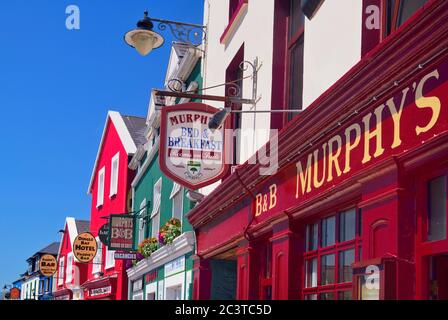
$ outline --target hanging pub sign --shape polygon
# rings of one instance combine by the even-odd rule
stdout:
[[[225,130],[230,128],[228,119],[223,126],[217,129],[212,132],[208,127],[209,119],[220,110],[211,106],[200,103],[186,103],[173,106],[166,106],[161,109],[161,127],[160,158],[159,156],[160,167],[164,174],[176,182],[192,190],[195,190],[215,182],[223,177],[228,169],[228,164],[226,164],[226,151]]]
[[[102,225],[99,230],[98,232],[98,236],[100,240],[104,245],[108,246],[109,228],[110,227],[109,223],[105,223],[107,224]]]
[[[121,214],[117,215],[110,215],[109,238],[109,242],[108,246],[109,250],[133,251],[134,243],[134,225],[135,217],[132,215],[126,215]]]
[[[97,252],[98,247],[97,242],[94,236],[90,233],[86,232],[87,233],[82,233],[78,235],[75,239],[73,243],[73,252],[75,257],[82,263],[88,263],[93,260]]]
[[[46,277],[50,277],[54,275],[56,273],[57,269],[57,261],[55,257],[53,255],[49,254],[44,254],[41,258],[39,262],[39,269],[41,274]]]

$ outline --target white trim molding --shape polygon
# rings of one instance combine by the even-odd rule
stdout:
[[[105,138],[106,133],[108,125],[110,120],[114,126],[116,131],[127,154],[130,155],[134,154],[137,150],[137,147],[134,142],[130,134],[122,117],[119,112],[113,111],[109,111],[107,115],[99,147],[97,151],[97,155],[92,172],[87,194],[90,194],[92,189],[94,179],[99,159]]]
[[[159,267],[164,265],[169,262],[187,254],[190,252],[194,251],[195,242],[194,237],[194,232],[190,231],[184,233],[173,241],[172,245],[166,245],[151,254],[151,256],[139,262],[138,262],[136,266],[127,270],[128,278],[133,281],[138,279],[142,277],[147,273]]]

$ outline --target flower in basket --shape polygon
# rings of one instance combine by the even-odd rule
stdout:
[[[171,244],[174,240],[176,238],[181,235],[181,223],[179,219],[173,218],[172,218],[160,229],[159,236],[159,242],[164,245]]]
[[[149,238],[144,240],[139,244],[137,252],[146,258],[150,256],[152,253],[158,249],[158,240],[155,238]]]

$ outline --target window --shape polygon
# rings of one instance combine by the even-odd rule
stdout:
[[[355,238],[356,232],[356,209],[352,209],[345,212],[340,213],[340,220],[339,227],[340,225],[339,241],[342,242],[352,240]]]
[[[65,282],[67,283],[71,283],[73,278],[72,276],[73,274],[73,254],[71,253],[70,252],[67,256],[66,274],[66,278]]]
[[[182,221],[183,215],[183,190],[178,184],[174,184],[178,186],[179,186],[179,190],[172,196],[172,217],[175,218],[180,219],[178,220]],[[173,190],[174,192],[174,188],[173,186]]]
[[[335,257],[334,253],[329,255],[325,255],[321,257],[321,285],[335,284]]]
[[[432,180],[428,182],[428,233],[427,237],[429,241],[433,241],[446,239],[447,219],[447,176],[442,176]]]
[[[153,199],[154,197],[153,205],[153,209],[151,214],[152,228],[151,236],[157,238],[160,226],[160,208],[161,202],[162,182],[162,178],[160,178],[156,183],[154,186],[153,193]]]
[[[317,250],[318,244],[318,225],[316,222],[315,224],[309,225],[307,225],[306,230],[306,250],[309,251]]]
[[[322,220],[321,246],[323,247],[332,246],[335,242],[335,228],[336,218],[337,217],[333,216]]]
[[[47,279],[46,283],[45,281],[45,291],[46,293],[50,292],[50,279]]]
[[[106,245],[106,259],[105,268],[108,269],[115,267],[115,260],[114,256],[115,252],[114,250],[109,250],[109,249]]]
[[[384,30],[384,35],[387,36],[401,26],[407,20],[418,10],[425,4],[429,1],[427,0],[387,0],[385,8],[386,24]]]
[[[288,47],[287,55],[288,67],[288,90],[287,91],[289,95],[286,100],[288,109],[291,110],[302,110],[303,82],[303,72],[304,50],[304,25],[305,18],[301,6],[301,1],[295,0],[290,0],[289,31],[287,48]],[[290,121],[298,113],[287,113],[287,121]]]
[[[104,193],[105,175],[105,167],[104,167],[99,171],[98,176],[98,181],[97,200],[97,208],[103,205],[104,201]]]
[[[243,98],[243,77],[244,71],[239,67],[244,60],[244,44],[243,44],[233,58],[226,70],[226,83],[234,83],[241,90],[235,90],[235,87],[230,85],[226,85],[226,92],[233,92],[236,98]],[[232,165],[235,165],[239,164],[240,153],[241,139],[241,134],[240,130],[242,126],[242,114],[238,112],[234,112],[236,113],[231,113],[230,118],[232,129],[235,130],[231,140],[233,157],[232,156],[233,161]],[[230,107],[234,110],[242,110],[242,104],[238,103],[232,103]],[[228,173],[230,176],[231,172]]]
[[[147,210],[146,208],[147,202],[146,198],[141,202],[140,206],[140,210],[139,213],[141,217],[138,220],[138,234],[137,243],[139,244],[145,239],[145,235],[146,215]]]
[[[92,274],[94,274],[94,275],[100,272],[101,272],[102,268],[101,269],[102,259],[102,243],[100,242],[98,236],[96,239],[98,246],[97,252],[93,260],[92,270]]]
[[[306,227],[306,241],[304,257],[304,273],[303,298],[308,299],[335,300],[333,299],[344,300],[351,299],[352,285],[352,265],[355,261],[359,261],[359,256],[361,248],[360,225],[360,210],[352,207],[351,209],[342,211],[317,221],[311,221]]]
[[[306,263],[306,279],[305,284],[306,288],[310,288],[318,286],[317,285],[317,258],[312,258],[314,259],[307,260]]]
[[[341,251],[339,253],[339,280],[338,282],[342,283],[347,282],[351,282],[352,280],[352,269],[351,265],[355,262],[355,252],[354,248],[349,250]]]
[[[109,196],[111,197],[117,194],[118,190],[118,186],[119,168],[119,152],[112,158],[111,165],[111,173],[110,190],[110,194]]]
[[[65,264],[65,258],[63,255],[59,260],[59,264],[58,281],[58,285],[62,285],[64,280]]]
[[[152,231],[151,236],[157,239],[160,226],[160,215],[158,212],[152,219]]]

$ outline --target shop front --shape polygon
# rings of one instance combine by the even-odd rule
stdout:
[[[116,300],[115,294],[116,290],[117,276],[115,275],[105,277],[101,278],[92,280],[85,282],[82,286],[84,290],[84,300]]]
[[[154,252],[147,258],[138,262],[134,267],[127,270],[130,292],[129,297],[133,300],[190,300],[192,297],[192,261],[191,257],[194,249],[194,237],[193,232],[186,232],[174,240],[173,244],[165,246]]]
[[[448,252],[447,224],[448,140],[448,2],[433,1],[433,5],[410,23],[378,46],[278,134],[278,170],[271,175],[260,175],[261,165],[250,161],[240,166],[203,201],[187,215],[197,234],[197,253],[194,266],[194,299],[317,299],[321,300],[370,299],[446,299],[448,290],[446,272]]]
[[[56,291],[53,294],[54,300],[73,300],[73,294],[72,290],[68,289],[64,289]]]

